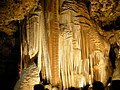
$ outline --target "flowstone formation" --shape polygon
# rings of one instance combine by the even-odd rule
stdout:
[[[35,84],[39,84],[40,81],[39,76],[39,70],[35,63],[31,63],[29,67],[28,65],[28,68],[24,69],[21,73],[20,79],[18,80],[15,87],[14,86],[14,90],[34,90],[34,86]]]
[[[104,37],[103,39],[99,34],[98,30],[102,31],[100,27],[90,18],[88,10],[84,2],[77,2],[73,0],[66,0],[61,4],[57,1],[46,2],[41,1],[39,10],[37,7],[34,12],[29,15],[23,22],[23,27],[22,36],[23,37],[22,42],[22,52],[21,50],[25,69],[26,68],[30,61],[34,59],[31,59],[37,55],[38,55],[38,59],[37,60],[38,64],[37,65],[42,74],[42,78],[40,78],[41,82],[44,82],[45,78],[47,81],[45,82],[53,84],[51,85],[53,86],[57,86],[62,85],[63,89],[71,87],[77,87],[77,88],[85,86],[87,83],[91,83],[98,80],[106,84],[106,83],[108,79],[110,75],[111,77],[111,69],[107,69],[110,68],[109,55],[110,45],[107,40],[106,41]],[[60,4],[61,6],[59,11],[59,6]]]

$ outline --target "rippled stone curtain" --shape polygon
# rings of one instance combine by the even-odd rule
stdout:
[[[68,0],[64,1],[61,9],[60,16],[60,27],[59,44],[59,59],[61,75],[63,83],[64,88],[67,88],[72,86],[79,87],[83,87],[86,83],[87,82],[88,84],[89,76],[89,61],[88,57],[89,53],[88,46],[89,41],[87,40],[86,31],[84,27],[88,24],[86,23],[90,24],[88,22],[84,22],[89,20],[85,19],[88,17],[88,13],[86,9],[87,9],[83,3],[78,4],[76,1],[72,0],[66,1]]]
[[[88,9],[83,1],[77,2],[75,1],[77,0],[40,0],[40,9],[39,9],[33,13],[30,17],[26,18],[27,20],[26,27],[26,31],[23,31],[23,40],[22,44],[23,48],[22,52],[24,57],[27,56],[27,60],[33,60],[31,59],[37,55],[38,55],[38,65],[39,69],[42,73],[42,78],[39,79],[46,79],[54,86],[56,86],[61,83],[64,89],[72,86],[77,87],[82,87],[88,83],[91,83],[96,80],[102,81],[104,84],[108,81],[110,71],[107,69],[110,68],[109,56],[109,44],[104,38],[100,36],[97,30],[101,28],[94,23],[91,19],[89,15]]]
[[[29,61],[27,60],[30,60],[31,62],[32,58],[34,58],[38,53],[38,65],[39,69],[42,73],[42,79],[47,79],[48,82],[52,83],[53,86],[55,86],[59,84],[60,77],[59,76],[59,72],[58,67],[59,69],[58,62],[58,49],[59,31],[58,12],[59,4],[58,0],[53,0],[47,1],[41,0],[40,3],[40,8],[39,10],[30,12],[30,14],[26,19],[25,24],[23,26],[24,28],[22,34],[23,39],[22,41],[22,45],[23,49],[22,51],[23,57],[27,56],[29,58],[23,58],[24,64],[27,64]],[[24,66],[27,67],[26,65]]]
[[[39,79],[43,80],[41,79],[46,79],[49,84],[51,81],[51,75],[50,60],[50,56],[49,58],[50,55],[48,49],[48,33],[47,35],[48,31],[47,32],[45,25],[46,27],[45,13],[45,4],[44,0],[41,0],[40,4],[41,6],[40,21],[39,23],[40,27],[39,42],[39,46],[38,61],[38,65],[42,74],[42,78]]]
[[[58,73],[59,75],[58,66],[59,68],[58,63],[58,48],[59,32],[59,23],[58,19],[59,13],[58,14],[59,8],[59,4],[58,0],[47,0],[46,2],[46,6],[48,6],[44,9],[46,9],[46,15],[45,13],[46,17],[46,28],[48,31],[48,48],[50,57],[51,73],[51,80],[52,78],[51,83],[54,85],[58,85],[59,83],[59,77]]]
[[[22,52],[21,50],[22,54],[22,58],[24,63],[22,64],[24,64],[24,68],[26,68],[28,64],[29,63],[33,61],[31,61],[35,56],[36,54],[37,56],[38,51],[39,47],[38,49],[39,41],[39,37],[38,37],[40,32],[39,27],[39,14],[36,12],[35,11],[33,16],[32,14],[28,16],[23,20],[22,33],[22,39],[21,37],[22,41],[21,39],[22,43],[21,44],[22,48]]]
[[[95,24],[90,18],[88,10],[84,2],[81,2],[77,3],[76,1],[72,0],[65,0],[62,5],[62,7],[60,13],[60,21],[59,19],[60,24],[59,43],[59,55],[60,71],[63,84],[64,88],[67,88],[71,86],[79,87],[83,87],[84,85],[88,83],[92,83],[93,81],[98,80],[104,83],[105,84],[109,76],[108,73],[110,73],[109,69],[107,72],[107,68],[109,68],[110,63],[108,62],[109,58],[109,43],[101,37],[97,31],[97,29],[101,29],[99,27],[95,25]]]
[[[20,23],[22,28],[21,29],[21,71],[20,78],[17,82],[14,88],[14,90],[31,90],[35,89],[33,88],[35,84],[39,84],[40,81],[39,74],[41,64],[36,65],[34,62],[35,59],[38,59],[37,56],[39,52],[39,44],[40,36],[39,38],[40,32],[40,24],[39,26],[40,20],[40,11],[36,11],[36,10],[33,12],[31,11],[28,16],[26,16],[24,20]]]

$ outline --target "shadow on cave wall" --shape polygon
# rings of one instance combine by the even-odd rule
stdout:
[[[115,30],[120,30],[120,16],[118,17],[117,18],[117,19],[113,21],[110,22],[109,25],[105,25],[104,27],[101,23],[101,28],[106,31]]]
[[[15,33],[13,34],[15,35],[9,36],[3,32],[0,32],[0,89],[3,88],[3,90],[13,90],[13,88],[18,78],[18,62],[20,58],[20,48],[19,37],[19,33],[18,31]]]

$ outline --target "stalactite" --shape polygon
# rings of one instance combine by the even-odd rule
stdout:
[[[21,41],[22,45],[22,56],[23,64],[22,62],[23,66],[22,68],[25,69],[23,68],[27,68],[29,59],[29,53],[28,46],[27,35],[25,34],[27,34],[26,30],[27,32],[26,23],[26,18],[22,21],[23,25],[22,23],[22,30],[21,28],[22,32],[22,43]]]
[[[29,47],[29,51],[30,59],[34,57],[38,52],[38,38],[37,40],[39,31],[39,24],[38,26],[39,20],[39,16],[35,15],[33,16],[29,18],[28,17],[27,24],[27,39]]]
[[[23,63],[22,65],[23,61],[23,48],[22,44],[23,46],[22,41],[22,25],[21,21],[18,21],[18,24],[20,25],[18,25],[20,33],[20,37],[19,35],[20,39],[20,42],[19,40],[20,44],[20,59],[18,65],[18,69],[19,71],[18,72],[20,77],[21,77],[21,73],[23,69]]]
[[[82,46],[81,48],[82,39],[81,41],[82,37],[80,32],[81,28],[81,25],[80,27],[79,22],[75,17],[77,14],[73,8],[76,8],[77,6],[75,2],[73,1],[69,1],[71,2],[64,1],[62,7],[63,5],[60,15],[60,28],[59,45],[59,57],[63,57],[61,58],[59,58],[61,62],[60,61],[60,65],[62,76],[61,76],[63,80],[61,81],[64,81],[63,86],[65,88],[71,87],[72,86],[79,87],[80,82],[82,82],[82,78],[80,77],[82,77],[81,73],[82,75],[82,67],[81,69],[82,63],[81,52]],[[68,79],[70,80],[67,80]]]
[[[40,20],[39,24],[40,26],[40,36],[39,40],[40,38],[39,45],[39,58],[38,58],[41,63],[42,60],[43,64],[41,67],[41,69],[42,69],[46,70],[41,72],[44,73],[46,73],[45,78],[42,79],[47,79],[47,81],[51,81],[51,72],[50,63],[50,59],[48,49],[48,44],[47,40],[48,42],[47,38],[47,34],[45,26],[45,15],[44,17],[45,13],[44,9],[46,9],[44,7],[45,3],[44,5],[44,1],[45,0],[41,1],[41,4],[42,8],[41,6]],[[43,66],[45,67],[42,67]]]
[[[41,10],[35,10],[35,11],[29,14],[25,19],[23,25],[22,23],[21,36],[22,34],[21,41],[21,64],[24,64],[24,67],[22,67],[22,73],[20,78],[16,84],[15,89],[16,90],[33,90],[34,85],[40,83],[40,79],[39,74],[40,71],[44,70],[45,70],[47,71],[43,71],[46,75],[46,72],[49,73],[48,70],[49,72],[47,64],[49,64],[49,62],[45,62],[48,60],[44,59],[47,57],[45,56],[49,56],[44,52],[47,52],[45,48],[46,48],[47,44],[46,46],[42,40],[46,41],[45,38],[44,33],[45,33],[43,29],[44,25],[41,21],[45,21],[41,19],[43,19],[43,15],[41,15]],[[37,66],[34,62],[34,58],[37,57],[38,57],[37,63],[38,61]],[[42,66],[43,65],[44,68],[43,69]],[[43,58],[43,62],[42,60]],[[42,68],[42,69],[42,70],[40,69]],[[45,77],[46,79],[46,76]]]
[[[40,3],[41,7],[36,13],[36,11],[28,16],[26,26],[26,31],[23,32],[23,41],[22,47],[24,48],[22,52],[24,52],[23,59],[25,55],[29,55],[30,56],[30,60],[38,54],[38,66],[39,70],[42,74],[42,78],[41,79],[40,77],[41,83],[43,79],[45,79],[54,86],[57,86],[58,84],[62,84],[64,90],[65,89],[71,87],[82,87],[89,83],[89,84],[93,84],[94,80],[99,80],[105,83],[109,77],[108,74],[110,72],[105,69],[109,68],[108,57],[109,45],[106,40],[103,39],[99,34],[96,29],[98,29],[96,25],[90,18],[89,13],[83,1],[79,2],[79,3],[74,0],[51,0],[47,2],[47,1],[42,0]]]
[[[45,8],[47,9],[46,10],[47,14],[45,14],[46,16],[46,28],[48,32],[48,48],[50,57],[51,71],[52,83],[54,87],[55,84],[55,86],[59,84],[59,74],[58,67],[59,69],[58,62],[58,42],[59,38],[58,40],[59,32],[59,26],[58,17],[59,5],[58,0],[50,0],[51,3],[46,2],[46,6],[49,6]]]

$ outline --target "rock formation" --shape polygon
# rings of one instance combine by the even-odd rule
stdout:
[[[0,64],[0,76],[3,77],[6,70],[6,63],[11,62],[11,68],[13,68],[12,65],[17,65],[14,70],[15,80],[11,86],[12,86],[11,90],[16,83],[15,90],[33,90],[33,84],[44,83],[42,84],[48,83],[52,86],[56,87],[57,86],[64,89],[71,87],[75,87],[79,88],[89,83],[90,84],[95,81],[101,81],[106,85],[109,77],[113,77],[112,80],[120,80],[119,74],[120,62],[119,63],[120,55],[120,49],[119,51],[120,43],[120,28],[119,24],[120,20],[120,0],[1,0],[0,3],[0,53],[1,61],[4,65]],[[37,73],[37,78],[34,80],[33,76]],[[36,67],[35,71],[30,69]],[[34,66],[33,66],[32,62],[35,62]],[[19,78],[17,83],[15,81]],[[2,79],[5,83],[7,81]],[[14,58],[15,56],[16,54],[17,58]],[[6,58],[10,56],[12,58]],[[17,74],[19,73],[21,77]],[[39,74],[40,72],[40,78],[38,74]],[[14,50],[18,49],[19,51]],[[2,84],[1,79],[0,82]]]

